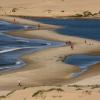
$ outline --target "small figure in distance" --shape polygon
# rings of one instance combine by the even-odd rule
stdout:
[[[18,86],[21,87],[22,85],[21,86],[21,81],[18,81]]]
[[[68,45],[68,42],[66,40],[65,44]]]
[[[37,26],[37,29],[41,29],[39,28],[41,27],[39,23]]]
[[[74,46],[71,42],[71,49],[74,50]]]
[[[87,44],[87,41],[85,39],[85,44]]]
[[[72,42],[70,41],[66,42],[65,41],[66,45],[69,45],[73,51],[74,47],[74,46]]]
[[[13,23],[17,22],[16,21],[16,19],[14,17]]]

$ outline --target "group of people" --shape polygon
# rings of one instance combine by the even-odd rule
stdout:
[[[66,44],[67,45],[69,45],[73,51],[74,48],[74,45],[71,41],[67,41]]]
[[[72,41],[69,41],[65,42],[67,46],[68,44],[73,51],[74,49],[74,43],[70,42]],[[87,40],[83,41],[86,43],[84,44],[87,44]],[[93,45],[93,43],[91,44],[92,45]],[[89,45],[90,45],[90,44],[89,44]]]

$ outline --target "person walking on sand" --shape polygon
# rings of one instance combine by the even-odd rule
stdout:
[[[65,42],[66,45],[68,45],[68,42]]]
[[[40,28],[40,24],[38,24],[37,27],[38,31]]]
[[[87,41],[85,39],[85,44],[87,44]]]
[[[21,81],[18,81],[18,86],[21,87],[22,85],[21,86]]]
[[[14,17],[13,23],[17,22],[16,21],[16,19]]]
[[[74,47],[74,46],[72,42],[70,41],[68,41],[68,43],[73,51]]]
[[[74,45],[72,43],[70,44],[72,51],[74,49]]]

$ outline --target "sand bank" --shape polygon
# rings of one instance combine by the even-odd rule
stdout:
[[[34,26],[38,29],[39,28],[46,28],[49,29],[47,28],[52,29],[61,28],[61,26],[53,25],[45,24],[38,22],[25,19],[17,17],[13,17],[5,16],[0,16],[0,20],[8,21],[8,22],[16,24],[26,25],[27,27],[27,25],[31,26],[35,27]],[[39,26],[39,27],[38,28],[38,26]]]
[[[63,60],[65,56],[73,54],[80,54],[89,53],[95,51],[100,51],[100,42],[88,39],[85,39],[77,37],[65,36],[58,34],[57,33],[53,31],[43,30],[35,30],[33,31],[21,31],[8,33],[8,34],[21,37],[34,38],[39,38],[48,40],[61,41],[65,42],[71,40],[74,44],[74,50],[71,49],[70,46],[66,46],[54,48],[51,48],[37,52],[36,52],[32,54],[23,56],[22,58],[27,64],[26,66],[21,69],[11,73],[5,74],[0,76],[0,84],[1,96],[3,91],[4,94],[7,94],[7,92],[19,89],[23,89],[25,87],[35,86],[48,85],[63,85],[67,80],[71,78],[70,75],[71,73],[79,71],[79,69],[73,65],[65,64],[61,61]],[[26,90],[29,95],[31,91],[28,89],[24,90],[20,90],[16,92],[18,93],[15,92],[15,94],[7,98],[7,100],[16,100],[16,95],[21,94],[19,93],[24,94],[19,96],[19,100],[25,99],[24,97],[23,95],[28,95],[26,94]],[[79,92],[75,92],[75,94],[74,95],[72,90],[71,94],[69,92],[64,92],[64,98],[67,98],[66,95],[66,93],[70,95],[70,99],[71,100],[73,100],[72,95],[76,97],[77,99],[78,100]],[[20,87],[18,86],[18,82],[20,79],[21,83],[24,86]],[[94,93],[93,98],[96,96],[100,97],[98,95],[98,93]],[[88,95],[85,99],[84,97],[83,100],[90,99],[90,98]],[[85,40],[87,40],[87,44],[85,44]],[[27,98],[30,100],[34,98]],[[51,100],[50,99],[49,97],[47,100]],[[97,75],[99,72],[96,74],[94,75]],[[65,91],[68,89],[66,88],[65,90]],[[99,76],[95,76],[98,77],[100,77]],[[32,88],[31,88],[32,90],[34,89]],[[39,100],[41,100],[40,97]],[[96,73],[97,69],[95,72]],[[85,79],[87,78],[86,76]],[[41,89],[40,86],[39,88]],[[51,91],[51,93],[50,96],[52,93]],[[92,73],[94,73],[93,71]],[[93,84],[95,84],[94,82]],[[66,99],[62,99],[64,100]],[[98,100],[97,98],[96,100]],[[90,45],[91,44],[93,45]],[[94,81],[94,78],[93,79]],[[66,87],[66,84],[65,86]]]
[[[51,48],[38,52],[28,55],[23,56],[22,59],[28,63],[25,68],[26,68],[26,71],[23,67],[23,71],[18,71],[14,73],[9,74],[0,76],[0,82],[1,80],[0,89],[5,89],[3,90],[10,89],[16,89],[18,88],[17,85],[18,80],[22,80],[21,81],[24,86],[30,86],[45,85],[60,84],[64,82],[71,77],[70,76],[70,75],[72,72],[79,71],[78,68],[71,65],[65,64],[62,62],[62,58],[63,60],[64,56],[74,54],[80,54],[87,53],[98,50],[99,52],[100,48],[100,44],[98,41],[88,40],[87,38],[88,44],[93,43],[93,45],[89,45],[84,43],[84,39],[76,37],[64,36],[60,35],[55,32],[42,30],[34,31],[29,31],[25,32],[25,33],[21,31],[21,33],[19,32],[15,34],[14,32],[8,33],[14,35],[18,34],[16,35],[18,36],[22,36],[26,37],[28,34],[28,39],[30,35],[32,39],[33,38],[39,38],[52,40],[63,41],[71,40],[75,43],[74,50],[71,49],[70,46],[59,47],[55,48]]]
[[[41,38],[42,39],[56,41],[66,42],[71,40],[73,42],[77,44],[77,43],[79,44],[83,43],[81,44],[84,44],[86,39],[88,41],[88,44],[93,42],[96,43],[100,43],[98,41],[94,40],[87,39],[81,38],[80,37],[68,36],[59,34],[56,32],[52,30],[51,31],[44,29],[46,30],[41,30],[40,28],[40,30],[26,31],[21,30],[23,31],[15,31],[17,32],[11,31],[13,32],[7,33],[7,34],[15,36],[23,37],[32,39],[33,38],[37,38],[37,39]]]

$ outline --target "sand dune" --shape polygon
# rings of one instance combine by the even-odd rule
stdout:
[[[92,0],[27,0],[29,1],[25,0],[1,0],[0,3],[0,8],[1,6],[0,13],[2,15],[6,15],[4,14],[11,15],[20,15],[35,16],[53,16],[51,17],[58,16],[65,16],[72,15],[78,13],[80,13],[87,10],[94,12],[98,12],[99,10],[100,4],[100,0],[94,0],[96,1]],[[12,12],[13,7],[14,8],[18,8],[16,10],[16,12]]]
[[[9,96],[5,96],[0,100],[67,100],[65,99],[72,100],[91,100],[89,99],[94,100],[99,100],[100,96],[100,92],[99,88],[90,89],[92,88],[90,87],[69,87],[65,86],[61,87],[53,86],[45,86],[41,87],[43,86],[40,87],[28,88],[20,90],[10,92],[8,95]]]

